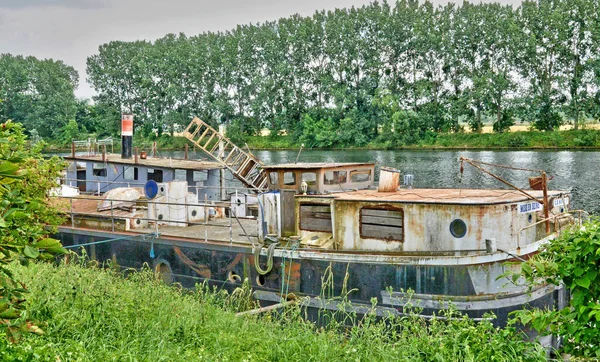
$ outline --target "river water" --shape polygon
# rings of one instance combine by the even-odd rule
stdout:
[[[433,188],[507,188],[507,186],[467,164],[461,178],[459,157],[464,157],[485,162],[530,169],[545,170],[552,179],[549,183],[549,189],[570,190],[573,194],[573,207],[596,213],[600,212],[600,152],[594,151],[446,151],[384,150],[307,150],[300,153],[299,162],[376,162],[378,166],[388,166],[398,169],[404,174],[414,174],[414,187]],[[528,188],[528,177],[538,175],[528,172],[497,168],[484,167],[517,186]],[[294,162],[298,151],[256,151],[255,153],[265,164]]]
[[[549,188],[555,190],[571,190],[573,195],[573,207],[595,213],[600,213],[600,184],[599,175],[600,151],[469,151],[453,150],[436,151],[402,150],[303,150],[299,157],[298,162],[376,162],[378,166],[387,166],[399,169],[403,174],[414,174],[414,187],[421,188],[508,188],[502,183],[466,164],[461,178],[459,158],[461,156],[485,162],[531,169],[544,169],[552,179],[549,183]],[[287,163],[295,161],[299,152],[286,150],[260,150],[253,153],[266,164]],[[537,175],[528,172],[505,169],[486,168],[517,186],[528,188],[528,177]],[[160,156],[166,157],[183,158],[183,152],[174,151],[170,152],[160,152]],[[202,158],[202,152],[190,153],[190,158]]]

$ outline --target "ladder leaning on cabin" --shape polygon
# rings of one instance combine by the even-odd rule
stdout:
[[[248,187],[255,189],[259,192],[266,191],[267,187],[267,175],[262,167],[262,163],[253,155],[249,152],[246,152],[234,144],[227,138],[199,118],[195,117],[190,123],[184,132],[185,137],[210,156],[231,171],[233,175]],[[222,142],[223,146],[219,147]]]

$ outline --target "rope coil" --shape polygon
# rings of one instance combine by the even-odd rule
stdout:
[[[273,265],[273,257],[275,248],[279,245],[279,242],[274,242],[268,246],[267,251],[267,268],[263,270],[260,266],[260,254],[262,250],[262,246],[259,245],[254,247],[254,262],[256,271],[261,275],[265,275],[269,273],[272,269]]]

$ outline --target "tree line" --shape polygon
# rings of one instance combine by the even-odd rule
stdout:
[[[177,124],[185,126],[194,115],[215,124],[225,123],[233,133],[256,134],[265,126],[277,134],[283,130],[310,146],[322,147],[366,144],[375,140],[395,145],[411,144],[443,132],[461,132],[465,125],[477,133],[487,121],[500,133],[516,122],[527,121],[539,130],[550,131],[565,122],[579,123],[600,114],[600,0],[558,0],[526,1],[516,8],[495,3],[436,6],[411,0],[401,0],[393,4],[375,2],[359,8],[319,11],[308,17],[296,15],[265,23],[242,25],[226,32],[208,32],[193,36],[169,34],[155,41],[111,42],[103,45],[87,61],[88,80],[98,93],[93,107],[82,104],[76,107],[75,127],[84,125],[88,132],[117,132],[119,111],[135,113],[138,129],[143,135],[176,129]]]

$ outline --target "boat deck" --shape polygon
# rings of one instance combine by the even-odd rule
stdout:
[[[158,231],[161,235],[187,239],[200,242],[209,241],[232,242],[246,244],[256,243],[258,239],[258,221],[254,218],[230,218],[226,216],[213,218],[203,221],[190,222],[185,226],[178,226],[159,224],[157,228],[153,220],[143,218],[140,211],[146,207],[137,205],[129,211],[115,208],[111,210],[97,211],[98,204],[104,198],[96,196],[86,196],[84,197],[62,198],[52,198],[52,204],[67,215],[64,225],[70,225],[74,227],[92,228],[110,231],[126,231],[141,233],[150,233]],[[139,219],[145,221],[139,226],[135,225],[132,220]],[[130,227],[126,227],[126,223],[130,223]]]

